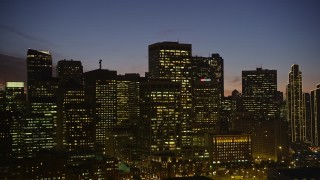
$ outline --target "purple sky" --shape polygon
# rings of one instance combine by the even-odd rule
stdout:
[[[132,72],[140,73],[143,77],[148,65],[148,45],[157,42],[178,40],[182,43],[189,43],[193,45],[193,55],[208,56],[212,53],[218,53],[225,59],[225,90],[227,95],[235,88],[241,91],[241,70],[254,70],[261,66],[265,69],[278,69],[278,89],[284,91],[291,65],[294,63],[299,64],[303,75],[304,92],[315,88],[320,81],[320,0],[270,0],[266,1],[246,0],[237,1],[229,0],[214,1],[216,0],[190,1],[177,0],[173,1],[166,0],[158,1],[121,1],[106,1],[70,0],[66,1],[0,0],[0,53],[12,56],[25,58],[28,48],[51,51],[55,64],[62,59],[72,59],[81,60],[86,71],[98,68],[98,60],[103,59],[102,68],[116,70],[121,74]]]

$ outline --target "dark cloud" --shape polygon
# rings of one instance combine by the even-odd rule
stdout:
[[[4,83],[7,81],[22,81],[26,82],[26,74],[27,76],[26,67],[26,60],[22,58],[19,58],[0,54],[0,85],[6,84]]]
[[[36,43],[45,44],[52,46],[58,47],[55,44],[45,39],[40,38],[35,36],[30,35],[20,31],[14,28],[10,27],[0,24],[0,29],[2,29],[14,34],[15,34],[21,37],[32,41]]]

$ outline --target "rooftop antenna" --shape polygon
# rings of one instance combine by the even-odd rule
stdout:
[[[99,63],[99,68],[101,71],[101,66],[102,60],[100,58]]]

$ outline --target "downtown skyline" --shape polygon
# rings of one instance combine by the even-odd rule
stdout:
[[[318,69],[320,63],[317,59],[320,55],[320,38],[319,11],[320,3],[316,1],[301,2],[297,1],[273,1],[263,2],[245,1],[239,2],[205,1],[201,3],[191,2],[175,2],[165,1],[152,3],[147,1],[129,2],[124,1],[110,2],[98,1],[94,3],[82,1],[56,2],[47,2],[33,1],[29,2],[17,1],[1,1],[1,17],[7,17],[0,20],[0,38],[2,42],[0,46],[0,54],[4,54],[25,59],[27,48],[49,50],[53,56],[53,66],[61,59],[73,59],[82,61],[85,71],[90,71],[99,67],[98,61],[102,58],[102,69],[117,70],[119,74],[130,73],[139,73],[142,77],[147,70],[148,53],[147,48],[149,44],[165,41],[175,41],[192,44],[193,56],[208,56],[212,53],[218,53],[223,57],[225,64],[225,95],[230,95],[232,90],[236,89],[241,91],[241,71],[246,70],[253,70],[259,67],[266,69],[278,71],[278,90],[285,92],[285,86],[288,82],[288,73],[292,64],[299,64],[302,73],[303,85],[303,90],[309,92],[318,85],[320,75]],[[1,66],[6,62],[0,60]],[[32,11],[33,7],[38,11]]]
[[[283,113],[288,107],[281,98],[283,94],[276,91],[277,71],[258,68],[254,71],[242,71],[243,96],[234,91],[232,97],[221,97],[223,84],[220,78],[223,60],[217,53],[209,57],[192,57],[191,44],[182,44],[175,42],[163,42],[149,45],[149,70],[146,79],[136,74],[117,75],[117,72],[100,68],[89,72],[84,72],[80,61],[66,60],[59,61],[57,67],[57,78],[52,77],[52,56],[48,51],[28,50],[27,57],[27,95],[23,91],[24,83],[8,82],[2,94],[1,115],[2,123],[3,145],[2,157],[14,161],[27,163],[16,174],[12,174],[16,164],[2,165],[11,170],[4,173],[4,177],[65,177],[70,178],[78,175],[73,170],[77,169],[79,176],[88,177],[98,176],[107,180],[110,175],[115,177],[122,174],[120,162],[136,165],[140,170],[149,162],[154,165],[168,164],[165,168],[153,168],[138,175],[147,179],[162,179],[169,177],[204,175],[208,177],[216,177],[214,167],[236,164],[238,170],[259,168],[257,171],[248,171],[248,176],[255,176],[262,172],[263,180],[269,172],[265,166],[256,167],[256,162],[263,163],[277,162],[277,167],[285,165],[289,168],[293,165],[299,167],[311,166],[318,167],[317,139],[305,139],[299,143],[287,142],[286,117]],[[28,163],[25,158],[41,158],[42,153],[46,154],[45,160],[65,152],[68,161],[61,161],[58,170],[44,164]],[[113,170],[106,165],[88,173],[88,169],[81,166],[96,158],[101,163],[106,156],[107,163],[112,163]],[[312,134],[313,129],[318,129],[318,119],[304,121],[308,124],[307,134]],[[318,90],[313,92],[309,107],[318,106],[317,97],[320,91],[318,85]],[[288,144],[298,152],[287,156]],[[291,88],[289,92],[301,92],[301,85],[299,89]],[[36,171],[30,171],[34,166],[41,167]],[[308,153],[300,153],[301,147]],[[312,174],[306,173],[303,175],[316,177]],[[112,157],[118,158],[119,162],[115,161]],[[312,109],[314,114],[319,109]],[[303,142],[308,146],[300,146]],[[48,176],[42,172],[50,172]],[[227,178],[232,176],[226,172]],[[305,108],[301,106],[298,111]],[[202,169],[210,167],[207,171]]]

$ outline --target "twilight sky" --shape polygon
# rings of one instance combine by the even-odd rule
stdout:
[[[51,1],[29,0],[0,0],[0,54],[18,57],[25,59],[28,48],[51,51],[55,65],[60,59],[70,59],[81,60],[85,71],[97,69],[99,59],[103,59],[102,68],[117,70],[119,74],[135,72],[143,76],[148,67],[148,45],[158,42],[167,41],[177,41],[192,44],[193,55],[208,56],[212,53],[218,53],[224,58],[225,66],[225,91],[227,96],[235,88],[241,91],[241,70],[253,70],[261,66],[265,69],[274,69],[278,71],[278,90],[285,92],[289,69],[293,63],[299,64],[303,75],[303,81],[304,91],[308,92],[316,87],[320,80],[320,0],[270,0],[266,1],[258,0],[201,0],[197,1],[185,0],[164,0],[158,1],[138,0],[134,1],[114,0],[97,0],[91,1],[85,0]],[[0,59],[0,66],[5,63],[3,59]]]

